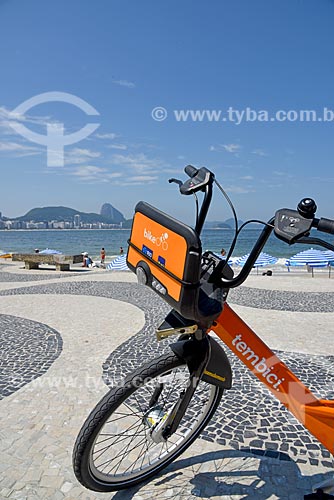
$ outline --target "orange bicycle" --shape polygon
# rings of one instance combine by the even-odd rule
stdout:
[[[240,286],[246,279],[272,231],[276,236],[289,244],[299,243],[312,243],[334,250],[334,246],[323,240],[311,236],[311,229],[334,234],[334,220],[315,217],[316,205],[312,199],[304,198],[299,204],[297,210],[281,209],[266,223],[242,270],[236,277],[227,262],[233,251],[239,232],[245,224],[238,229],[235,211],[229,199],[212,172],[205,168],[197,169],[189,165],[184,169],[189,178],[184,182],[174,179],[183,195],[195,194],[197,207],[196,225],[194,229],[142,201],[136,205],[127,258],[128,265],[137,275],[139,283],[149,286],[173,308],[157,330],[158,341],[175,334],[180,338],[170,345],[170,352],[148,362],[107,393],[92,411],[81,428],[74,447],[73,464],[76,477],[87,488],[97,491],[111,491],[128,488],[149,478],[165,467],[189,447],[209,422],[216,410],[225,390],[231,389],[232,381],[231,365],[223,349],[209,332],[214,332],[291,413],[333,454],[334,448],[334,401],[318,399],[231,308],[226,302],[229,289]],[[236,222],[236,234],[225,261],[210,251],[202,253],[200,236],[211,201],[214,183],[222,191],[232,208]],[[199,210],[197,192],[203,192],[203,200]],[[333,492],[334,483],[323,487],[323,491]]]

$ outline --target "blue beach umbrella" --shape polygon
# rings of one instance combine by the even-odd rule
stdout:
[[[264,252],[261,252],[256,261],[253,267],[257,268],[257,273],[259,267],[263,267],[268,265],[272,265],[278,262],[278,258],[270,255]],[[240,266],[244,266],[249,256],[249,253],[239,258],[235,261],[235,265]]]
[[[306,250],[299,252],[286,261],[285,265],[290,266],[303,266],[308,265],[312,270],[312,277],[313,275],[313,269],[316,267],[327,267],[331,258],[327,252],[311,248]]]
[[[324,250],[323,252],[325,256],[329,259],[328,265],[329,275],[329,279],[331,276],[331,267],[334,267],[334,251],[330,250]]]
[[[278,260],[278,258],[270,255],[264,252],[261,252],[256,261],[254,264],[254,267],[262,267],[268,265],[275,264]],[[235,261],[235,264],[242,267],[246,262],[250,254],[246,254]]]
[[[326,256],[330,262],[334,262],[334,251],[330,250],[325,250],[324,249],[323,254]]]
[[[128,271],[130,270],[127,265],[126,262],[126,255],[120,255],[111,261],[106,267],[107,270],[122,271]]]
[[[57,250],[47,248],[41,251],[39,251],[39,254],[51,255],[55,254],[58,255],[62,254],[62,252]]]

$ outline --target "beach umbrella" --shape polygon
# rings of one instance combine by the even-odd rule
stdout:
[[[328,265],[329,273],[329,279],[331,276],[331,267],[334,267],[334,251],[330,250],[327,250],[323,251],[324,255],[329,259]]]
[[[330,261],[334,261],[334,251],[330,250],[324,250],[323,253],[328,259]]]
[[[330,259],[329,255],[324,251],[316,249],[311,248],[306,250],[299,252],[286,261],[286,266],[309,266],[312,270],[312,277],[313,275],[313,268],[318,267],[327,267],[329,263]]]
[[[264,252],[261,252],[253,266],[257,268],[257,273],[259,267],[264,267],[264,266],[276,264],[278,260],[278,258],[270,255]],[[244,266],[249,256],[249,254],[247,254],[235,260],[235,265],[240,266]]]
[[[126,262],[126,255],[120,255],[111,261],[106,267],[107,270],[122,271],[128,271],[130,270],[127,265]]]
[[[55,255],[61,254],[63,253],[57,250],[47,248],[41,251],[39,251],[39,254],[50,255],[57,254]]]
[[[268,265],[275,264],[278,260],[278,258],[270,255],[264,252],[261,252],[256,261],[254,264],[254,267],[262,267]],[[236,258],[235,264],[242,267],[246,262],[250,254],[247,254],[243,256],[237,259]]]

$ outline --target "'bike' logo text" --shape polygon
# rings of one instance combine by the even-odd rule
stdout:
[[[260,357],[252,350],[247,346],[246,342],[242,341],[242,334],[237,334],[232,343],[241,354],[254,366],[255,370],[259,373],[265,378],[268,383],[278,390],[279,385],[284,381],[284,378],[280,379],[278,377],[275,373],[272,372],[275,366],[268,366],[267,361],[263,356],[260,361]]]
[[[159,236],[154,236],[151,232],[151,231],[145,228],[144,231],[144,238],[148,239],[151,242],[158,247],[162,246],[161,247],[165,252],[168,248],[168,244],[166,240],[168,239],[168,233],[164,233]]]

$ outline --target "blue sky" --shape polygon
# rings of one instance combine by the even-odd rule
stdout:
[[[168,177],[182,177],[182,170],[187,163],[212,169],[233,200],[240,218],[269,218],[277,208],[284,206],[294,207],[301,197],[314,196],[319,208],[318,215],[333,217],[332,196],[334,181],[334,122],[268,121],[243,121],[239,124],[227,121],[178,122],[174,110],[263,110],[271,116],[279,110],[313,110],[321,116],[323,108],[334,109],[334,1],[328,0],[212,0],[128,1],[100,0],[96,2],[79,0],[50,2],[39,0],[0,0],[0,53],[1,75],[0,112],[0,210],[7,216],[19,216],[34,206],[63,205],[86,211],[99,211],[102,202],[110,202],[129,218],[137,201],[143,199],[191,223],[194,204],[190,198],[178,196],[176,185],[167,184]],[[36,132],[45,135],[48,123],[64,124],[65,134],[73,133],[92,121],[99,123],[99,128],[87,138],[65,147],[64,166],[47,166],[46,146],[29,141],[17,133],[9,124],[15,120]],[[96,109],[100,115],[92,118],[71,104],[60,102],[41,103],[18,117],[13,111],[26,100],[47,92],[63,92],[79,97]],[[220,220],[230,217],[230,211],[216,193],[209,219]],[[153,119],[151,113],[158,105],[167,109],[168,117],[160,122]]]

